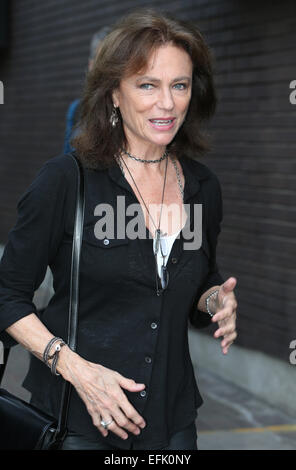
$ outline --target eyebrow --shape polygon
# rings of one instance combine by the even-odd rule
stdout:
[[[147,80],[151,82],[158,82],[158,84],[161,80],[155,78],[150,76],[140,76],[137,80],[137,81],[142,80]],[[185,80],[191,81],[191,77],[185,76],[181,76],[172,80],[172,82],[180,81]]]

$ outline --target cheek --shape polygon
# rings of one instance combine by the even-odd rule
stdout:
[[[151,109],[152,105],[152,101],[150,96],[150,98],[146,96],[138,96],[132,99],[126,100],[122,103],[122,114],[124,119],[128,120],[132,119],[133,121],[141,119],[145,114],[147,112]]]
[[[177,103],[177,107],[180,113],[185,114],[187,111],[189,107],[190,101],[190,96],[186,97],[183,97],[183,99],[179,99]]]
[[[143,95],[139,95],[134,101],[133,105],[136,113],[141,114],[143,114],[148,111],[152,108],[155,102],[155,98],[152,96]]]

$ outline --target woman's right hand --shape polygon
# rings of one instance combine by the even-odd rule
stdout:
[[[131,392],[139,392],[145,388],[145,384],[136,383],[134,380],[127,378],[115,371],[98,364],[93,363],[85,360],[80,356],[72,351],[69,347],[66,346],[60,350],[57,370],[61,375],[73,385],[86,406],[94,424],[105,438],[110,430],[124,440],[129,436],[123,428],[137,435],[146,424],[144,420],[130,403],[122,389],[123,388]],[[112,419],[114,420],[108,426],[108,430],[101,425],[101,420],[108,422]]]

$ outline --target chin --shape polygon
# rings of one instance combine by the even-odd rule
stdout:
[[[166,146],[170,144],[175,136],[175,133],[174,135],[160,136],[160,138],[159,139],[155,139],[151,140],[154,144],[161,146]]]

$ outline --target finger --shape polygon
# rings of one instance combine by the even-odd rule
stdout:
[[[216,312],[216,314],[212,317],[211,321],[214,322],[231,319],[230,318],[235,315],[235,309],[231,307],[226,307]]]
[[[232,292],[234,288],[235,288],[237,283],[237,279],[234,277],[230,277],[222,284],[219,290],[219,295],[220,293],[222,297],[230,292]]]
[[[136,383],[133,379],[129,379],[125,377],[118,373],[117,374],[118,382],[121,387],[128,390],[132,392],[138,391],[143,389],[146,387],[145,384],[141,383]]]
[[[97,411],[112,416],[119,428],[125,428],[129,431],[137,435],[140,433],[139,427],[129,419],[126,415],[124,411],[125,406],[129,403],[124,393],[116,381],[110,388],[109,392],[107,396],[103,395],[99,403],[98,404]],[[135,412],[138,416],[137,420],[142,426],[145,425],[142,417],[134,410],[134,414],[132,411],[131,413],[133,417]]]
[[[136,425],[142,428],[146,427],[146,423],[143,418],[130,403],[125,395],[120,388],[120,397],[116,396],[118,405],[122,408],[126,416],[130,418]],[[118,382],[120,386],[127,389],[131,391],[137,391],[142,390],[146,387],[145,384],[136,384],[135,380],[125,378],[118,373]]]
[[[114,415],[115,413],[120,425],[127,426],[129,430],[138,431],[138,426],[143,429],[146,425],[145,421],[143,418],[130,403],[127,398],[121,387],[122,387],[134,392],[145,389],[145,384],[141,383],[136,383],[133,379],[129,379],[116,372],[115,371],[114,376],[115,379],[113,383],[108,384],[108,394],[107,399],[104,397],[104,405],[106,409]],[[127,418],[131,420],[130,422],[126,422]]]
[[[140,428],[144,428],[146,424],[142,417],[130,403],[127,398],[125,394],[121,388],[119,384],[124,382],[125,378],[121,376],[117,372],[116,376],[116,380],[112,384],[108,384],[108,395],[101,398],[101,404],[100,409],[102,409],[102,405],[116,421],[117,425],[122,428],[124,428],[133,433],[137,435],[140,433]],[[130,378],[126,380],[130,382]]]
[[[215,337],[222,336],[226,336],[233,333],[236,329],[236,323],[233,316],[232,316],[228,318],[228,321],[225,320],[219,321],[219,327],[214,334]]]
[[[220,328],[215,332],[214,337],[217,338],[221,336],[225,337],[231,334],[235,331],[235,326],[233,325],[226,328]]]
[[[125,394],[123,399],[122,399],[120,407],[121,407],[124,413],[129,419],[132,422],[137,426],[143,429],[146,425],[146,423],[144,419],[143,418],[130,403],[126,397]]]
[[[229,348],[230,345],[234,342],[237,337],[237,333],[235,332],[233,332],[233,333],[224,338],[222,342],[221,343],[221,347],[224,348]]]
[[[211,321],[215,323],[215,322],[219,322],[219,325],[221,322],[221,325],[226,324],[227,320],[231,317],[232,313],[232,312],[225,308],[216,313],[212,318]]]
[[[80,395],[86,405],[88,413],[91,417],[93,424],[101,433],[105,437],[108,435],[109,425],[106,430],[101,423],[101,419],[108,423],[111,419],[111,416],[107,408],[102,407],[102,404],[99,409],[97,405],[98,402],[94,400],[90,400],[86,394],[82,392]],[[124,439],[128,437],[127,433],[119,430],[118,426],[113,426],[114,432],[120,437]],[[108,399],[108,404],[111,403]]]
[[[102,418],[103,419],[102,415],[95,410],[96,409],[88,409],[88,411],[91,417],[93,425],[98,429],[103,436],[104,437],[106,437],[108,434],[108,430],[103,427],[101,423]]]
[[[120,428],[124,428],[130,432],[134,433],[136,435],[140,434],[140,428],[125,415],[118,406],[114,406],[111,410],[111,414]]]
[[[231,343],[227,345],[227,346],[222,348],[222,350],[223,354],[227,354],[229,350],[229,348],[232,344],[232,341]]]
[[[144,428],[146,425],[145,421],[143,418],[130,403],[120,387],[113,395],[113,399],[117,404],[117,409],[115,409],[115,413],[119,413],[117,412],[120,411],[120,418],[125,417],[129,419],[131,426],[135,429]],[[129,428],[130,430],[130,425]]]
[[[122,432],[118,434],[118,428],[125,428],[129,431],[137,435],[141,432],[138,425],[142,428],[145,427],[146,423],[128,401],[126,396],[116,381],[111,386],[107,385],[109,389],[108,393],[99,391],[99,400],[95,402],[92,402],[90,413],[96,422],[95,426],[100,427],[100,422],[98,422],[98,415],[101,414],[104,416],[111,416],[116,422],[116,433],[123,438],[127,436]],[[136,423],[131,421],[125,412],[125,408],[130,416],[135,419]]]
[[[96,418],[95,420],[97,428],[106,432],[110,431],[117,435],[121,438],[123,439],[127,439],[128,437],[128,433],[123,430],[118,424],[108,409],[102,408],[100,412],[96,414]],[[112,422],[108,425],[106,430],[103,425],[101,423],[102,420],[106,423]],[[97,418],[100,417],[100,419]]]
[[[236,299],[233,293],[230,293],[225,296],[224,296],[222,300],[222,304],[223,308],[229,307],[227,308],[237,309],[238,304],[237,303]]]
[[[110,424],[109,424],[107,429],[115,434],[124,440],[126,440],[128,437],[128,433],[126,432],[119,426],[118,425],[114,419],[113,420]],[[110,418],[103,418],[105,422],[108,422],[112,419]]]
[[[222,349],[223,354],[227,354],[229,349],[229,348],[233,342],[230,342],[230,343],[223,347],[221,345]]]
[[[226,355],[228,353],[229,347],[226,347],[222,349],[223,354]]]
[[[222,347],[227,346],[228,343],[232,342],[237,338],[237,334],[236,330],[234,331],[233,331],[229,334],[224,336],[224,340],[223,338],[221,345]]]
[[[99,413],[98,417],[98,421],[99,421],[97,426],[101,433],[104,437],[107,437],[108,433],[108,430],[103,427],[101,423],[101,422],[103,419],[103,418]]]

